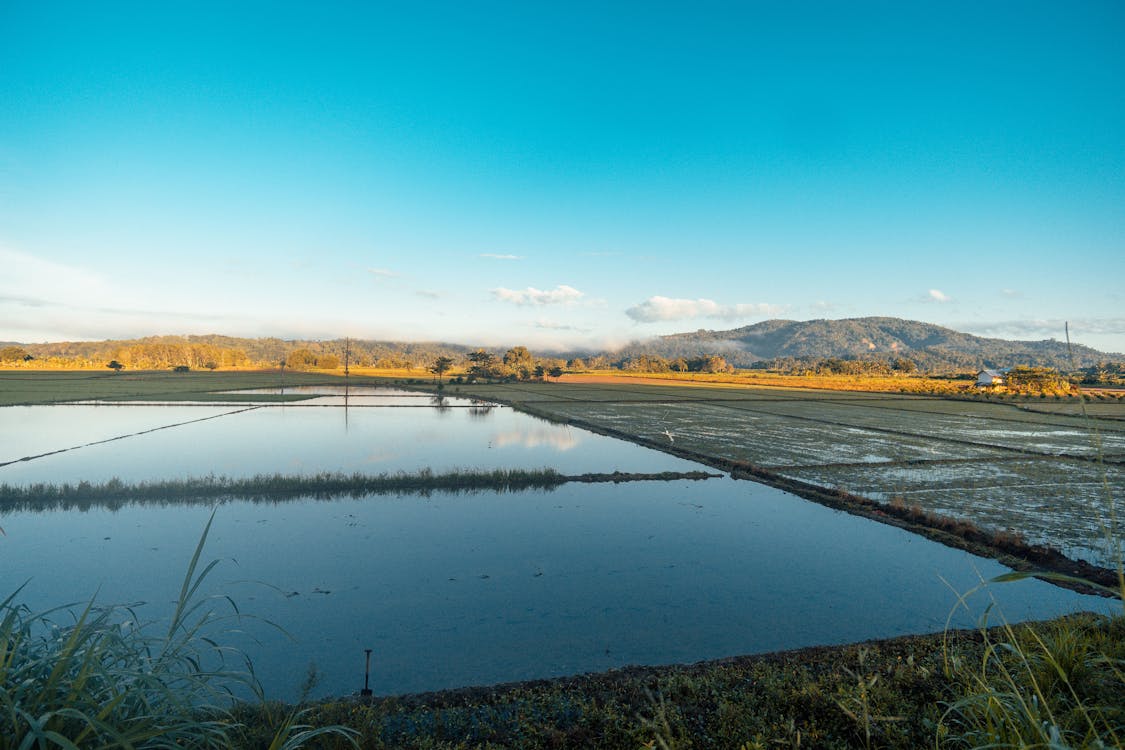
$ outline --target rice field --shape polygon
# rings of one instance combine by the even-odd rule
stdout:
[[[788,478],[971,522],[985,530],[1014,533],[1029,543],[1051,546],[1071,557],[1111,568],[1121,556],[1118,506],[1125,491],[1125,402],[1088,403],[1085,416],[1080,402],[990,401],[879,393],[736,386],[708,383],[652,384],[622,379],[622,383],[576,384],[561,383],[461,386],[458,392],[525,406],[538,414],[633,435],[669,449],[684,449],[716,458],[745,461]]]

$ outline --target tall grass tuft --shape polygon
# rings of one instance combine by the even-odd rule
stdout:
[[[955,685],[961,697],[950,702],[938,726],[938,741],[941,747],[996,748],[1119,748],[1125,739],[1125,617],[1107,618],[1083,615],[1056,621],[1045,627],[1014,629],[1009,626],[1002,627],[1003,638],[993,639],[985,629],[985,649],[979,663],[967,664],[952,656],[946,663],[946,675]]]
[[[137,748],[227,748],[232,746],[231,702],[236,690],[262,695],[248,659],[216,640],[222,630],[244,618],[232,600],[220,596],[226,613],[216,612],[214,598],[200,596],[200,588],[218,561],[201,566],[201,555],[215,514],[211,516],[196,547],[168,623],[140,623],[133,606],[101,606],[92,601],[77,612],[68,606],[37,613],[15,602],[23,586],[0,603],[0,750],[35,748]],[[278,747],[297,747],[302,736],[291,721]]]
[[[1125,607],[1108,617],[1079,615],[1055,621],[1044,627],[1026,627],[1017,631],[1005,622],[1000,631],[1004,637],[995,640],[986,627],[980,628],[985,648],[979,663],[969,664],[947,654],[945,673],[957,686],[960,697],[950,702],[938,725],[937,744],[944,747],[1047,748],[1051,750],[1119,748],[1125,746]],[[1081,411],[1087,423],[1102,475],[1105,509],[1090,509],[1100,517],[1110,558],[1116,561],[1116,587],[1098,585],[1061,574],[1046,574],[1039,577],[1082,583],[1115,599],[1115,605],[1125,605],[1125,577],[1114,499],[1107,480],[1101,440],[1087,413],[1084,394],[1080,394]],[[1032,574],[1020,572],[998,576],[992,582],[1003,583],[1027,578]]]

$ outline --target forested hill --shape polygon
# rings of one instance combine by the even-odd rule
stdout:
[[[724,362],[695,364],[700,367],[763,367],[791,371],[839,369],[831,360],[859,360],[889,368],[908,359],[908,368],[934,372],[967,371],[1023,365],[1051,367],[1064,371],[1125,360],[1125,355],[1103,353],[1082,345],[1073,345],[1073,365],[1065,343],[1054,340],[1031,342],[977,337],[932,324],[885,317],[802,321],[774,320],[731,330],[674,334],[631,344],[618,352],[556,354],[537,352],[542,356],[584,359],[577,367],[623,367],[629,369],[693,369],[691,363],[677,364],[676,359],[697,360],[717,354]],[[439,357],[448,357],[461,366],[476,347],[447,343],[333,339],[328,341],[195,335],[146,337],[141,339],[31,344],[0,344],[0,362],[11,364],[32,357],[33,367],[103,367],[113,359],[129,369],[157,369],[182,365],[198,368],[253,366],[275,366],[284,361],[288,367],[335,369],[343,365],[346,347],[350,347],[350,363],[357,366],[426,369]]]
[[[772,320],[727,331],[700,330],[696,332],[670,335],[631,345],[614,356],[621,357],[658,356],[670,359],[716,353],[737,368],[786,363],[780,361],[810,361],[830,358],[880,360],[909,359],[924,370],[968,370],[1025,365],[1072,369],[1071,359],[1065,340],[1017,341],[979,337],[931,324],[889,317],[868,317],[855,319],[802,321]],[[1075,366],[1082,368],[1105,362],[1125,359],[1122,354],[1108,354],[1076,344],[1071,347]]]

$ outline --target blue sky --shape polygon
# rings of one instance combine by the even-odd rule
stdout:
[[[58,3],[1,1],[0,6],[0,340],[96,339],[170,333],[419,339],[543,347],[601,346],[696,328],[726,329],[776,317],[803,319],[888,315],[928,321],[983,335],[1030,339],[1061,338],[1064,319],[1078,342],[1125,352],[1125,44],[1125,6],[1119,2],[469,3]]]

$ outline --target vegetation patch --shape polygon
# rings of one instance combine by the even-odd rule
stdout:
[[[261,474],[245,478],[217,476],[143,482],[124,482],[115,478],[103,483],[37,483],[26,485],[0,484],[0,512],[37,509],[79,509],[97,506],[118,507],[127,503],[207,503],[236,499],[273,502],[290,499],[311,497],[321,499],[374,495],[485,492],[512,492],[531,489],[550,490],[568,482],[592,483],[647,481],[699,480],[723,476],[703,471],[644,473],[613,472],[566,475],[548,468],[537,470],[460,470],[438,473],[428,469],[412,473],[405,472],[373,474],[329,472],[307,475]]]
[[[1047,623],[891,639],[838,647],[823,647],[713,661],[688,666],[636,667],[575,677],[414,695],[327,701],[304,707],[312,724],[339,724],[358,730],[360,748],[675,748],[899,748],[984,746],[1004,735],[1001,727],[988,727],[990,697],[1003,693],[1013,703],[1035,704],[1045,724],[1029,728],[1028,740],[1053,731],[1061,739],[1057,747],[1120,747],[1125,690],[1120,664],[1125,655],[1125,619],[1080,615]],[[251,733],[260,722],[261,707],[247,706],[238,716]],[[1020,676],[1015,689],[1005,674]],[[333,739],[325,747],[346,747]]]
[[[141,622],[136,605],[98,605],[93,601],[78,611],[65,607],[36,613],[16,602],[19,590],[0,603],[0,750],[53,747],[140,750],[151,748],[216,748],[262,747],[295,749],[314,739],[332,737],[348,741],[352,731],[331,725],[314,728],[299,722],[300,711],[288,708],[279,720],[265,706],[258,712],[256,731],[267,735],[262,745],[251,745],[231,710],[233,694],[262,695],[250,662],[222,642],[224,634],[239,628],[244,618],[231,599],[208,599],[199,590],[217,562],[201,565],[201,555],[211,524],[209,520],[196,547],[168,619]]]

